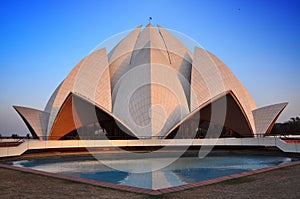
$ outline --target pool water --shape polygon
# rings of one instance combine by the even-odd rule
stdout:
[[[154,190],[176,186],[207,180],[251,170],[254,170],[290,162],[297,160],[298,159],[287,157],[270,156],[260,155],[249,155],[225,153],[227,154],[215,155],[210,155],[204,158],[200,159],[197,157],[182,157],[163,169],[151,172],[141,173],[134,173],[115,170],[98,161],[88,156],[57,157],[29,160],[25,160],[9,162],[11,165],[49,172],[89,179],[117,184],[150,189]],[[111,164],[123,164],[127,166],[134,165],[150,165],[162,160],[159,158],[152,158],[145,160],[138,159],[131,160],[125,159],[109,160]]]

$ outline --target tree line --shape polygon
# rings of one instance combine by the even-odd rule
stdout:
[[[300,135],[300,118],[298,117],[291,117],[289,121],[282,123],[276,123],[273,127],[270,134],[273,135],[285,135],[289,134],[296,135]]]

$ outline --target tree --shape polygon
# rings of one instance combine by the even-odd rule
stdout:
[[[273,126],[272,133],[273,134],[282,134],[280,135],[287,134],[292,134],[299,135],[300,133],[300,118],[298,117],[291,117],[289,121],[282,123],[277,123]]]
[[[291,119],[290,117],[289,123],[295,123],[296,121],[296,119],[292,117]]]

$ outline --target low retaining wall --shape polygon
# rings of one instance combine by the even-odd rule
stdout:
[[[28,150],[41,149],[71,148],[82,148],[99,147],[97,148],[106,147],[124,147],[147,146],[212,146],[270,146],[277,147],[281,150],[285,152],[300,153],[300,143],[288,143],[279,138],[275,137],[266,137],[262,138],[229,138],[207,139],[169,139],[137,140],[66,140],[52,141],[26,140],[18,146],[8,147],[0,147],[0,157],[19,156]]]

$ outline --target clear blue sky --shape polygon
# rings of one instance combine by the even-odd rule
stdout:
[[[278,120],[285,121],[291,117],[300,116],[300,1],[280,0],[242,0],[238,1],[230,0],[196,0],[192,1],[158,0],[117,1],[111,0],[104,1],[96,0],[0,0],[0,44],[0,134],[8,136],[12,133],[25,134],[28,130],[12,107],[12,105],[19,105],[43,109],[52,92],[76,64],[94,48],[100,42],[117,33],[134,28],[141,24],[146,26],[149,15],[153,18],[152,23],[184,33],[198,42],[225,62],[250,92],[255,100],[258,107],[275,103],[288,101],[289,105]]]

